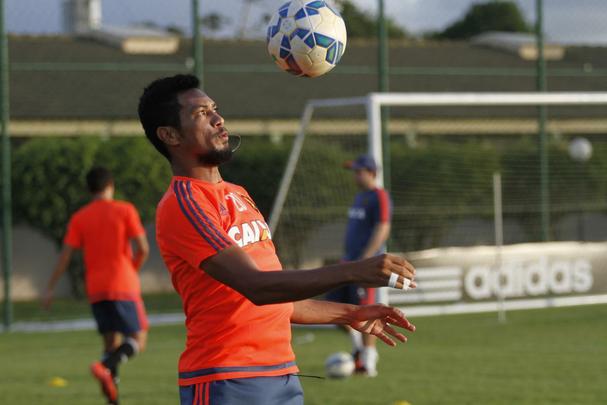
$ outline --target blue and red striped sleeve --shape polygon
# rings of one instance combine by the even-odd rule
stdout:
[[[378,219],[380,223],[385,223],[390,222],[392,214],[392,204],[389,196],[386,190],[380,188],[376,189],[378,201],[378,210],[379,212]]]
[[[172,185],[172,189],[177,204],[171,204],[172,209],[160,208],[157,238],[163,248],[187,261],[192,266],[198,268],[201,262],[228,247],[233,245],[233,242],[221,225],[221,217],[213,203],[192,188],[191,182],[184,180],[175,180]]]

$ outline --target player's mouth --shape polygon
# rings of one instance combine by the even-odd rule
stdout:
[[[228,140],[229,136],[229,133],[225,130],[221,132],[217,135],[217,137],[222,140]]]

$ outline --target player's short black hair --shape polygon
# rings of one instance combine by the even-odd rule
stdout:
[[[178,94],[184,91],[200,87],[200,82],[196,76],[188,74],[178,74],[178,75],[158,79],[149,84],[144,90],[139,102],[138,110],[139,118],[148,139],[160,153],[170,161],[170,157],[167,146],[157,137],[157,128],[163,126],[169,126],[177,129],[181,129],[179,112],[181,107],[177,98]]]
[[[114,182],[113,177],[111,173],[107,168],[98,166],[93,168],[87,173],[86,178],[87,186],[90,192],[94,194],[103,191],[106,187]]]

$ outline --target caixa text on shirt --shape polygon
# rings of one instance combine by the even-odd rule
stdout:
[[[271,239],[271,234],[268,226],[264,221],[258,220],[252,220],[252,221],[232,226],[228,231],[228,235],[241,247],[243,247],[254,243]]]
[[[364,208],[352,207],[354,208],[350,208],[348,214],[349,218],[354,219],[361,220],[365,219],[366,215],[365,210]]]

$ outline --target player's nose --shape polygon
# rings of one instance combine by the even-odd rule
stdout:
[[[215,127],[219,127],[223,126],[225,121],[224,119],[219,113],[215,112],[214,115],[213,120],[213,124]]]

